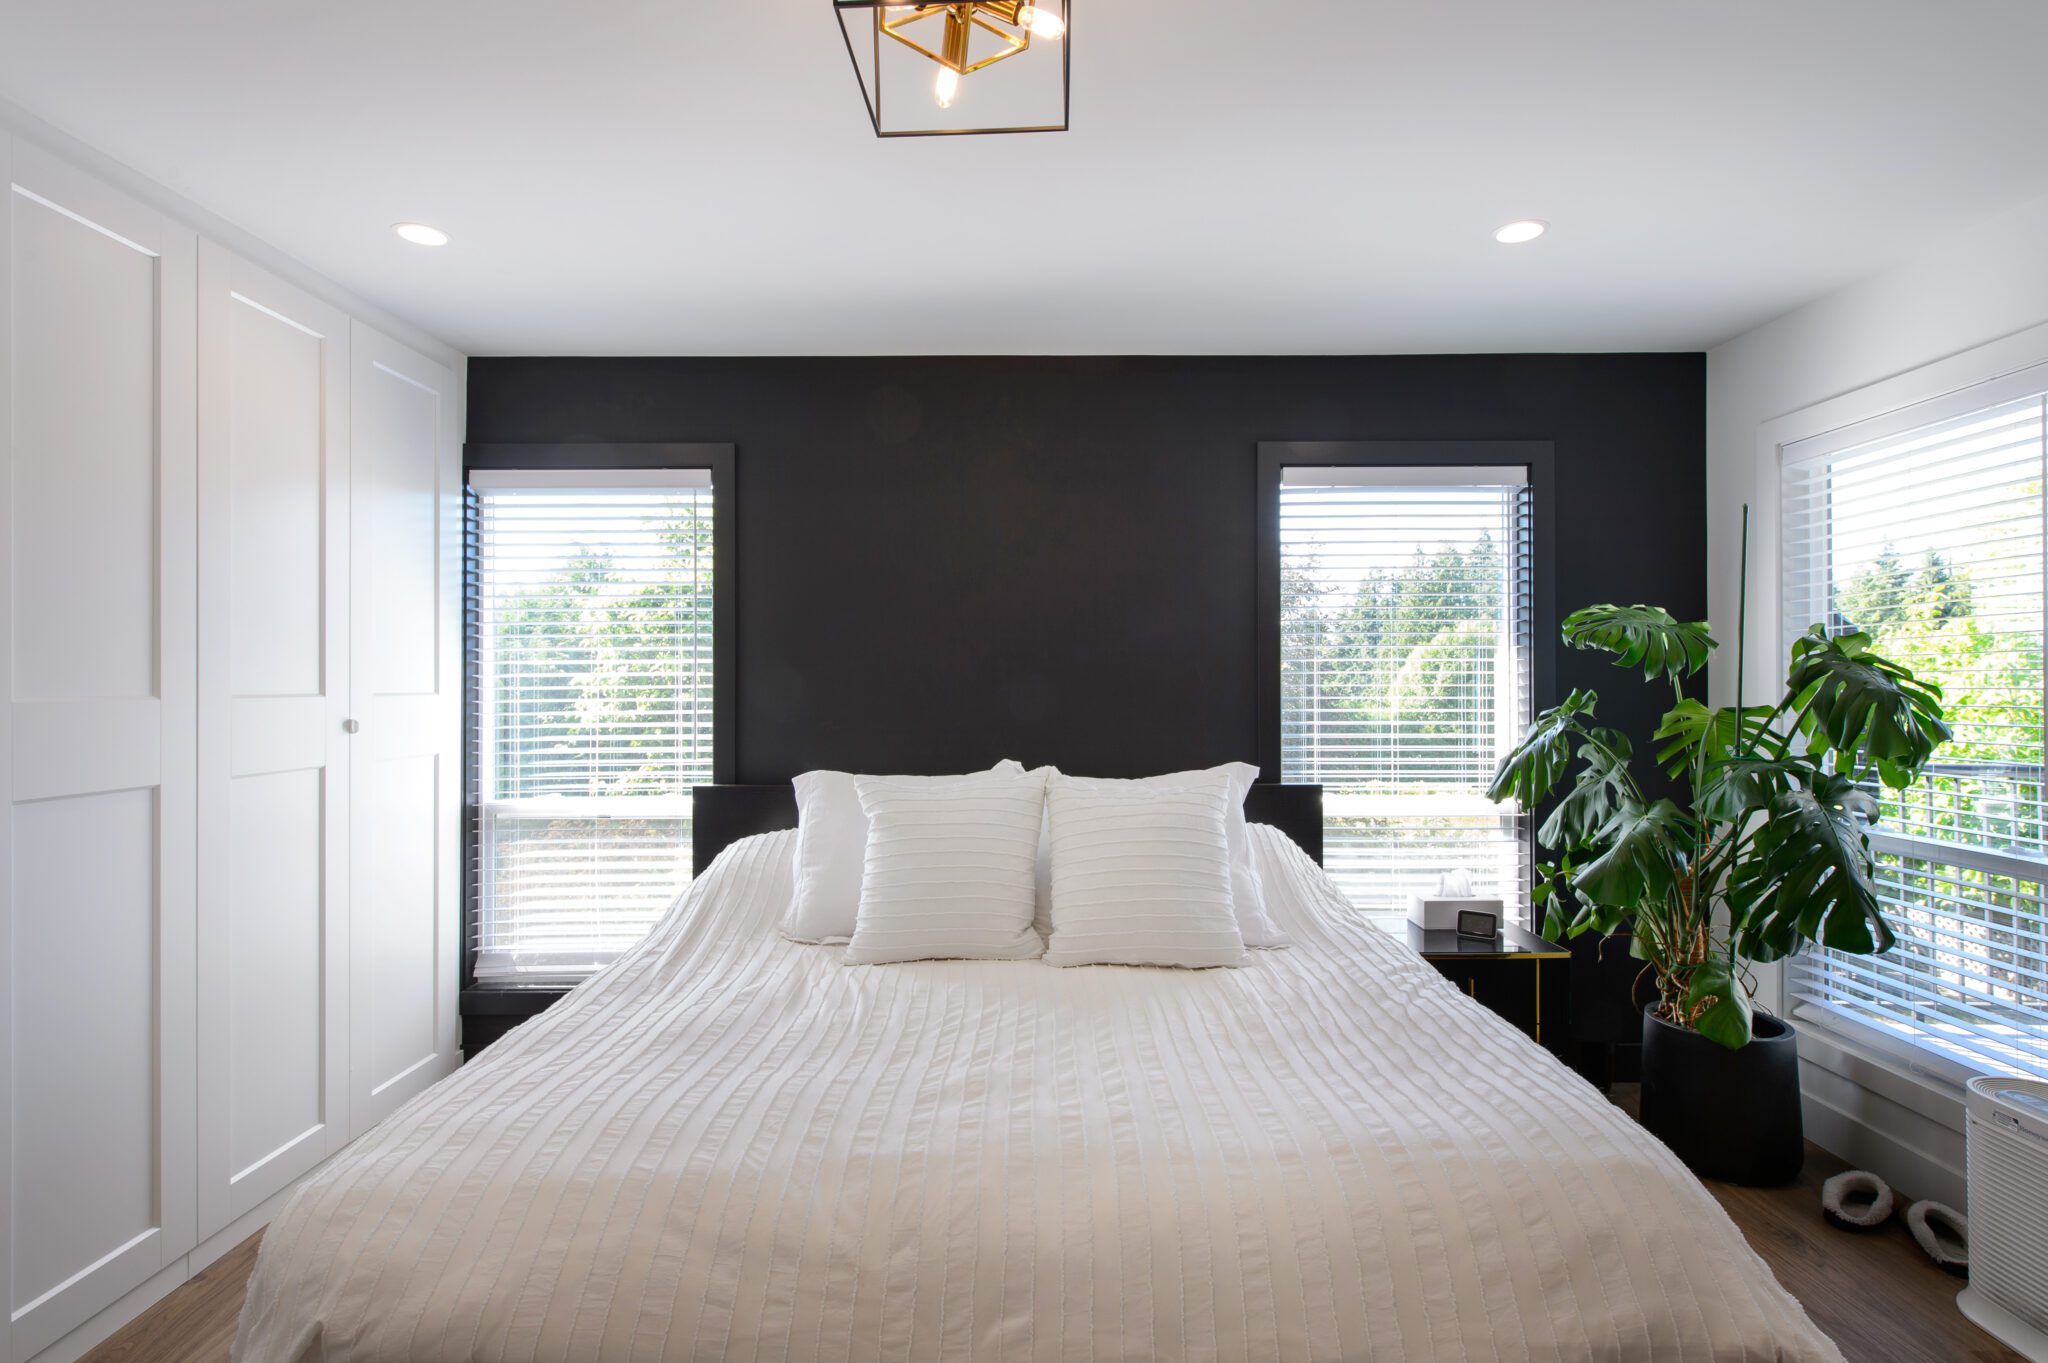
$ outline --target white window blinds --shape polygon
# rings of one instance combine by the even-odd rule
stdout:
[[[1825,1023],[1851,1022],[1945,1058],[1960,1069],[2048,1073],[2048,835],[2043,802],[2044,621],[2044,373],[2038,372],[1898,420],[1786,448],[1783,487],[1784,625],[1789,637],[1820,621],[1833,633],[1868,631],[1879,651],[1941,685],[1954,736],[1916,784],[1903,792],[1881,791],[1881,816],[1871,832],[1878,884],[1898,944],[1882,957],[1814,950],[1794,960],[1787,979],[1800,1016]]]
[[[690,787],[712,780],[713,490],[705,470],[474,472],[476,896],[474,970],[479,981],[570,979],[588,974],[637,942],[688,882],[690,867]]]
[[[1408,895],[1434,889],[1444,870],[1465,870],[1478,894],[1501,896],[1515,913],[1525,906],[1529,871],[1527,820],[1490,802],[1484,794],[1497,761],[1530,723],[1531,503],[1524,469],[1405,467],[1297,467],[1284,469],[1280,492],[1282,780],[1324,785],[1326,869],[1352,900],[1368,912],[1405,912]]]

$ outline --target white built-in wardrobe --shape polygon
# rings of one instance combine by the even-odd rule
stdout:
[[[0,772],[7,803],[0,829],[0,1086],[9,1108],[0,1128],[0,1264],[9,1292],[0,1363],[72,1356],[261,1224],[291,1182],[455,1066],[460,704],[460,376],[2,128],[0,132],[0,527]]]

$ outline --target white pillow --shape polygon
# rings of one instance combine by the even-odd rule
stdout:
[[[1226,816],[1226,835],[1229,842],[1233,909],[1245,946],[1255,948],[1275,948],[1288,945],[1290,939],[1276,926],[1264,905],[1263,891],[1252,855],[1243,808],[1244,797],[1259,775],[1258,767],[1245,763],[1233,763],[1204,770],[1179,772],[1134,780],[1103,778],[1066,778],[1105,787],[1181,787],[1213,780],[1227,780],[1231,793]],[[1052,871],[1049,834],[1041,843],[1037,925],[1042,934],[1050,930],[1050,888]],[[996,768],[1013,767],[1022,768],[1012,760]]]
[[[1226,815],[1234,793],[1228,778],[1173,788],[1148,782],[1094,782],[1053,775],[1047,797],[1051,844],[1052,926],[1044,961],[1053,966],[1106,964],[1207,967],[1243,965],[1246,950],[1233,907]]]
[[[857,794],[855,774],[819,769],[796,776],[792,782],[798,807],[798,832],[794,867],[795,893],[780,929],[786,937],[805,943],[846,943],[855,929],[869,824]],[[942,782],[960,779],[953,776],[891,778],[911,782]],[[1008,765],[1020,773],[1024,768],[1013,763]]]
[[[1046,770],[1024,773],[992,772],[933,782],[862,776],[855,784],[869,824],[861,895],[855,928],[843,958],[850,965],[934,959],[1025,959],[1042,955],[1043,941],[1033,928],[1035,852],[1042,823]]]

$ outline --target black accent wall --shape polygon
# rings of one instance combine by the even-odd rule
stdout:
[[[1598,601],[1658,603],[1689,619],[1706,615],[1704,357],[1696,354],[1210,358],[498,358],[469,362],[470,442],[731,441],[737,448],[737,781],[771,783],[813,767],[947,772],[1010,758],[1121,777],[1257,757],[1255,478],[1260,440],[1545,440],[1555,445],[1551,559],[1558,610]],[[1594,655],[1559,650],[1553,688],[1600,687],[1602,719],[1644,734],[1664,698]]]

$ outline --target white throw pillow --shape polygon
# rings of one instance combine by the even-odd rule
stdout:
[[[844,961],[850,965],[934,959],[1025,959],[1042,955],[1043,941],[1033,928],[1036,849],[1042,822],[1046,770],[1023,773],[998,771],[934,782],[862,776],[855,783],[869,825],[859,911]]]
[[[1227,777],[1174,788],[1147,782],[1093,782],[1054,775],[1047,796],[1051,846],[1051,931],[1044,958],[1049,966],[1112,964],[1196,967],[1239,966],[1245,961],[1245,946],[1233,906],[1227,812],[1235,793]]]
[[[798,832],[794,867],[795,893],[780,929],[787,938],[805,943],[846,943],[855,931],[869,823],[856,790],[856,775],[840,771],[818,770],[799,774],[792,782],[798,807]],[[909,782],[943,782],[961,779],[955,776],[905,777],[891,778]],[[1012,763],[1007,765],[1020,773],[1024,768]]]
[[[1245,946],[1255,948],[1275,948],[1288,945],[1290,939],[1277,927],[1264,905],[1263,891],[1252,855],[1243,808],[1244,797],[1259,775],[1258,767],[1245,763],[1233,763],[1208,769],[1178,772],[1133,780],[1106,778],[1064,778],[1084,780],[1106,787],[1177,787],[1219,779],[1227,781],[1232,794],[1226,814],[1226,833],[1229,842],[1233,909]],[[1052,869],[1049,836],[1042,840],[1040,857],[1037,926],[1042,934],[1050,930],[1050,890]],[[1020,764],[1010,761],[997,765],[1000,771],[1005,765],[1022,770]]]

